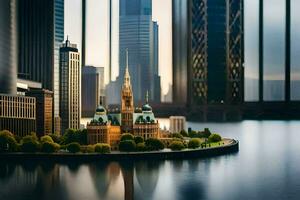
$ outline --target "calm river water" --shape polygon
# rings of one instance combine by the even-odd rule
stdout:
[[[156,199],[160,200],[207,199],[221,199],[230,200],[239,199],[243,200],[266,199],[274,200],[291,199],[300,199],[300,121],[244,121],[239,123],[187,123],[194,129],[202,129],[208,126],[212,131],[221,133],[225,137],[231,137],[240,140],[240,151],[234,154],[205,159],[169,161],[132,162],[122,163],[113,162],[107,163],[77,164],[73,163],[68,165],[45,163],[40,164],[26,163],[21,165],[9,164],[2,159],[0,163],[0,200],[26,199],[30,200],[37,199],[83,200],[96,199]],[[161,124],[168,125],[167,120],[161,120]]]

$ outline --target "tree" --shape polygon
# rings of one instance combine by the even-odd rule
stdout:
[[[222,137],[218,134],[211,134],[208,139],[208,142],[220,142],[222,139]]]
[[[199,137],[198,133],[196,131],[192,130],[188,133],[188,135],[190,138],[194,138]]]
[[[21,143],[21,151],[26,152],[32,152],[30,153],[36,152],[40,150],[40,143],[39,145],[38,139],[35,133],[31,133],[31,135],[28,135],[22,138]]]
[[[60,147],[59,144],[52,142],[47,142],[47,141],[43,143],[42,146],[41,151],[47,153],[51,153],[56,152],[58,151]]]
[[[89,153],[94,153],[95,151],[95,146],[93,145],[88,145],[86,149],[86,152]]]
[[[136,146],[136,150],[139,151],[146,151],[147,149],[145,143],[144,142],[142,143],[138,143]]]
[[[170,147],[171,150],[181,150],[185,148],[183,143],[180,141],[172,141],[169,147]]]
[[[183,137],[188,137],[188,133],[184,130],[181,130],[180,133]]]
[[[201,140],[197,138],[192,138],[194,139],[189,140],[188,144],[188,148],[194,149],[199,148],[201,144]]]
[[[44,136],[42,136],[40,140],[42,144],[43,143],[47,142],[50,143],[54,143],[53,139],[51,139],[53,138],[47,135]]]
[[[129,140],[134,140],[134,136],[132,134],[128,133],[124,133],[124,135],[123,133],[120,140],[122,141]]]
[[[54,142],[59,144],[61,141],[61,136],[57,134],[50,134],[49,136],[51,137]]]
[[[80,144],[76,142],[74,142],[67,145],[67,150],[72,153],[75,153],[80,152]]]
[[[154,138],[150,138],[146,140],[145,143],[147,149],[151,151],[155,151],[164,149],[164,144],[158,139]]]
[[[136,144],[143,143],[144,141],[144,139],[140,136],[136,136],[135,135],[134,140]]]
[[[124,141],[120,141],[119,148],[120,151],[130,152],[131,151],[135,151],[136,145],[134,141],[132,140],[122,140]]]
[[[100,153],[109,153],[111,152],[111,148],[109,144],[103,143],[99,143],[97,144],[96,144],[94,148],[95,150],[95,152]]]
[[[204,132],[204,137],[206,138],[210,138],[209,137],[211,134],[210,130],[208,129],[210,128],[205,128],[203,134]]]
[[[183,139],[183,136],[179,133],[174,133],[173,132],[172,137],[175,138]]]
[[[18,146],[17,143],[17,142],[14,137],[12,133],[8,131],[5,130],[0,132],[0,152],[12,152],[16,151]]]

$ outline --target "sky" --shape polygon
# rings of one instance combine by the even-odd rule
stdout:
[[[109,53],[109,45],[108,41],[109,37],[108,27],[109,29],[108,17],[109,13],[108,0],[87,0],[87,14],[86,47],[86,64],[98,67],[105,67],[106,71],[105,81],[108,82],[108,75]],[[157,21],[159,26],[159,71],[161,78],[162,94],[168,93],[169,86],[172,82],[172,29],[171,6],[171,0],[152,0],[153,13],[152,14],[153,21]],[[81,46],[81,0],[65,0],[65,38],[68,34],[71,42],[78,44],[79,50]],[[112,0],[113,5],[112,44],[112,70],[113,78],[118,75],[118,0]]]

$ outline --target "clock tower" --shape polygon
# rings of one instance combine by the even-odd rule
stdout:
[[[131,87],[129,71],[128,66],[128,49],[126,49],[126,68],[124,77],[124,81],[121,92],[121,127],[122,133],[131,133],[132,135],[133,123],[133,115],[134,111],[133,96],[132,87]]]

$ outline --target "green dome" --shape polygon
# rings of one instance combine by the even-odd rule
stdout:
[[[146,105],[143,105],[142,109],[143,113],[144,111],[149,112],[153,111],[152,110],[152,107],[148,104],[144,104]]]

